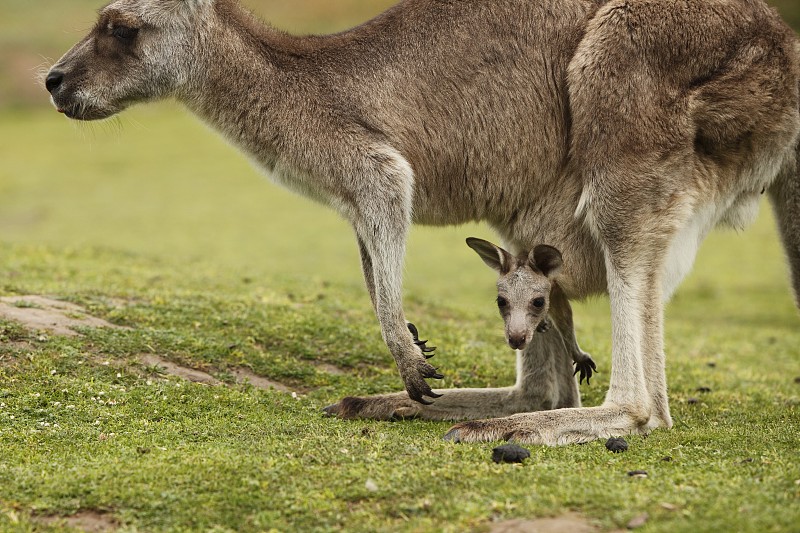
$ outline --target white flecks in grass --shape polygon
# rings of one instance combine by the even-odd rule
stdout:
[[[371,479],[367,479],[365,483],[365,487],[367,491],[372,492],[376,492],[379,490],[377,484]]]

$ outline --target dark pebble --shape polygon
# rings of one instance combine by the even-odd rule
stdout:
[[[666,456],[662,458],[661,461],[667,462],[671,462],[672,461],[672,457],[668,456]]]
[[[687,399],[687,403],[690,404],[695,404],[699,403],[699,401],[698,399],[694,397],[691,397]]]
[[[633,470],[635,471],[630,471],[626,474],[631,477],[647,477],[647,472],[643,470]]]
[[[507,463],[520,463],[530,457],[530,451],[514,444],[509,444],[495,447],[493,450],[492,460],[496,463],[506,462]]]
[[[715,368],[717,366],[715,362],[709,362],[708,361],[707,366],[711,368]]]
[[[610,451],[614,453],[619,453],[624,452],[628,450],[628,443],[622,438],[609,438],[605,444],[606,448]]]
[[[740,460],[740,464],[743,464],[755,462],[753,458],[747,458],[741,461]]]
[[[705,393],[709,393],[711,392],[711,388],[704,386],[696,388],[696,392]]]
[[[795,376],[794,381],[795,383],[800,384],[800,376],[796,377]]]

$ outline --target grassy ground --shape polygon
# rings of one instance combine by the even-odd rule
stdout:
[[[130,329],[87,330],[79,337],[58,337],[0,320],[0,531],[30,531],[87,524],[68,517],[94,516],[102,525],[133,531],[202,530],[487,530],[495,520],[579,513],[602,530],[624,527],[632,517],[649,513],[644,531],[797,531],[800,513],[800,332],[769,210],[747,234],[717,233],[705,244],[695,270],[667,310],[668,371],[675,429],[629,439],[630,451],[613,456],[599,443],[563,448],[535,448],[525,466],[493,465],[490,445],[455,445],[439,440],[450,424],[422,422],[348,422],[321,418],[319,409],[345,395],[394,391],[401,385],[380,336],[360,277],[356,247],[347,226],[329,211],[270,186],[235,151],[170,104],[133,110],[115,121],[89,127],[69,123],[50,109],[12,57],[56,56],[88,26],[99,1],[64,2],[7,0],[0,23],[0,63],[25,75],[0,77],[0,102],[23,83],[41,109],[0,110],[0,296],[43,294],[80,304],[93,314]],[[503,344],[500,320],[492,306],[493,275],[463,243],[465,236],[492,237],[484,227],[413,230],[407,267],[406,311],[438,349],[446,386],[499,386],[513,381],[513,355]],[[342,28],[380,10],[387,2],[250,3],[282,27],[300,32]],[[582,345],[593,354],[602,372],[583,392],[586,405],[601,403],[608,378],[610,341],[607,301],[599,299],[577,305],[577,326]],[[231,386],[189,384],[139,362],[144,353],[207,371]],[[233,383],[233,370],[243,366],[297,390],[298,396]],[[648,470],[647,479],[628,478],[627,471]],[[65,32],[34,31],[30,28],[65,28]]]
[[[274,188],[215,136],[168,104],[130,111],[115,126],[77,127],[51,111],[1,114],[0,125],[0,291],[1,295],[44,294],[78,303],[94,314],[130,330],[86,330],[84,336],[64,338],[27,331],[8,321],[0,324],[0,529],[61,528],[66,522],[43,521],[92,509],[123,528],[151,531],[191,529],[242,530],[461,530],[486,528],[495,519],[557,515],[575,509],[603,529],[624,526],[632,517],[648,512],[647,531],[791,531],[800,520],[800,468],[798,464],[800,333],[769,211],[746,235],[715,234],[705,246],[696,269],[668,309],[667,350],[675,429],[629,440],[631,451],[612,456],[600,443],[556,449],[536,448],[525,466],[497,466],[490,461],[492,445],[455,445],[439,440],[450,424],[422,422],[349,422],[321,418],[320,408],[343,395],[393,391],[400,385],[361,286],[356,248],[345,224],[324,209]],[[469,235],[491,236],[484,228],[415,229],[407,273],[407,312],[437,346],[446,386],[504,385],[513,380],[512,355],[503,345],[500,321],[491,305],[493,276],[462,242]],[[155,354],[231,381],[231,369],[244,366],[296,389],[299,397],[242,385],[207,387],[166,376],[138,362],[140,354]],[[578,335],[604,371],[584,393],[585,404],[600,403],[608,378],[609,330],[607,302],[600,299],[577,306]],[[647,469],[647,479],[631,479],[627,471]],[[317,364],[336,364],[344,374],[331,374]]]

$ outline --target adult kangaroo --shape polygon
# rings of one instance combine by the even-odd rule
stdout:
[[[367,287],[386,343],[397,364],[407,393],[347,400],[328,408],[330,414],[384,418],[396,412],[440,419],[514,416],[459,423],[445,437],[470,442],[511,437],[525,443],[562,444],[671,426],[663,350],[663,305],[692,266],[699,243],[716,224],[743,226],[757,213],[759,194],[768,190],[778,217],[796,294],[800,296],[800,171],[798,164],[800,49],[797,37],[762,0],[406,0],[355,29],[331,36],[292,37],[260,24],[233,0],[117,0],[101,9],[96,27],[52,68],[45,81],[55,106],[72,119],[105,119],[135,103],[173,96],[229,138],[278,181],[337,210],[356,230]],[[610,295],[613,352],[609,391],[602,406],[530,412],[541,407],[523,390],[537,358],[569,357],[557,327],[536,337],[519,357],[517,386],[504,389],[433,391],[424,379],[438,376],[408,328],[400,297],[406,235],[412,222],[441,225],[487,220],[514,254],[543,242],[562,250],[566,263],[558,283],[570,300],[605,291]],[[544,407],[566,407],[555,399]]]

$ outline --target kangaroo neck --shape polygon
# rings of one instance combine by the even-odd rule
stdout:
[[[198,48],[197,61],[183,90],[179,91],[178,97],[188,108],[240,148],[256,159],[266,170],[272,170],[282,149],[291,144],[289,137],[300,117],[302,106],[314,101],[313,91],[314,81],[309,78],[307,71],[298,76],[294,58],[304,39],[287,36],[254,20],[251,15],[237,9],[220,14]]]

